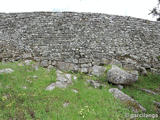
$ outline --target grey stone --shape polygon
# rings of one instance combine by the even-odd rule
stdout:
[[[80,68],[80,72],[84,73],[88,73],[89,71],[89,69],[87,68]]]
[[[31,65],[32,60],[26,60],[24,61],[25,65]]]
[[[146,76],[147,74],[147,70],[143,67],[139,67],[140,74]]]
[[[34,74],[33,78],[36,79],[39,77],[35,75]]]
[[[73,71],[78,71],[78,66],[74,64],[70,63],[61,62],[57,62],[56,66],[57,66],[58,69],[66,71],[72,70]]]
[[[1,69],[0,72],[0,74],[8,74],[14,72],[14,70],[10,68],[4,68],[6,69]]]
[[[115,65],[121,67],[122,67],[122,63],[119,61],[115,59],[113,59],[110,64]]]
[[[106,71],[106,68],[102,66],[100,66],[94,65],[91,70],[91,74],[98,76],[104,75],[105,71]]]
[[[131,59],[136,62],[141,66],[147,69],[149,64],[151,68],[158,70],[160,65],[160,60],[158,60],[160,53],[160,33],[159,35],[160,24],[159,22],[151,21],[124,16],[109,15],[105,14],[97,13],[86,13],[64,12],[33,12],[29,13],[0,13],[0,23],[1,27],[0,32],[0,61],[10,61],[21,60],[24,58],[34,60],[39,62],[44,60],[48,60],[48,65],[52,64],[54,67],[57,63],[51,64],[49,61],[65,62],[72,63],[77,66],[76,70],[79,70],[81,64],[88,64],[97,65],[106,64],[110,63],[110,60],[115,59],[119,61],[118,65],[122,63],[123,61],[127,63],[126,59]],[[131,64],[122,64],[128,67],[134,67],[133,61]],[[75,67],[69,67],[69,70],[73,68],[75,69]],[[117,64],[117,61],[112,64]],[[144,67],[143,64],[147,64]],[[89,68],[87,67],[81,67],[84,68]]]
[[[115,98],[118,99],[123,102],[123,103],[128,105],[133,111],[137,113],[138,112],[144,112],[147,110],[142,106],[135,100],[129,96],[118,89],[116,88],[112,88],[108,90],[110,91],[108,92],[112,93]]]
[[[155,92],[148,89],[142,88],[140,90],[150,94],[157,95],[157,93],[155,93]]]
[[[101,85],[98,81],[92,80],[87,80],[87,83],[90,83],[88,84],[95,88],[99,88],[102,87],[102,83]]]
[[[31,59],[32,57],[31,53],[26,53],[23,55],[23,59]]]
[[[49,60],[45,60],[41,61],[40,65],[43,67],[48,67],[49,66],[48,61]]]
[[[129,85],[133,83],[138,80],[138,72],[136,71],[127,71],[123,70],[120,68],[114,65],[112,65],[112,67],[107,73],[107,77],[108,81],[114,84],[118,84]]]
[[[117,85],[118,89],[122,90],[123,88],[123,86],[121,85]]]
[[[63,105],[63,107],[67,107],[69,104],[69,102],[65,102]]]
[[[46,89],[47,90],[52,90],[56,88],[56,87],[61,88],[65,88],[69,85],[72,84],[72,75],[70,74],[66,74],[59,70],[56,71],[57,79],[56,77],[56,82],[49,85]]]
[[[73,89],[71,90],[75,93],[77,93],[79,92],[75,89]]]

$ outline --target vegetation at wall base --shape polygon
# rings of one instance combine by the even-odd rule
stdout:
[[[14,70],[14,72],[9,74],[0,74],[0,120],[16,119],[19,120],[33,120],[31,119],[40,120],[129,120],[129,118],[126,118],[126,114],[130,114],[134,113],[123,104],[119,101],[114,98],[112,94],[108,92],[109,88],[116,86],[111,85],[104,81],[104,77],[100,77],[98,81],[102,81],[107,86],[100,89],[96,89],[86,84],[86,78],[93,78],[93,80],[98,80],[98,78],[94,76],[92,77],[85,74],[79,73],[72,73],[77,76],[77,80],[71,85],[65,89],[57,88],[51,91],[47,91],[45,90],[48,85],[56,81],[56,69],[47,70],[49,69],[39,67],[38,70],[33,69],[32,65],[19,65],[20,61],[15,63],[0,63],[0,69],[6,68],[10,68]],[[160,75],[154,75],[149,73],[148,76],[143,76],[139,77],[139,81],[132,86],[126,87],[122,90],[135,99],[147,109],[147,113],[156,113],[154,106],[152,102],[153,100],[157,101],[160,100],[160,95],[151,95],[143,92],[136,88],[146,88],[150,89],[155,90],[160,87]],[[77,89],[78,93],[72,92]]]

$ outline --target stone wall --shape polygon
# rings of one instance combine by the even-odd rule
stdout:
[[[46,67],[50,65],[57,66],[61,68],[73,70],[81,69],[83,71],[88,71],[88,69],[94,65],[100,65],[107,64],[113,60],[117,60],[121,62],[124,66],[127,64],[137,64],[135,65],[151,69],[152,68],[159,70],[160,66],[160,23],[136,18],[110,15],[94,13],[90,13],[54,12],[34,12],[32,13],[0,13],[0,61],[13,61],[25,59],[32,59],[41,63],[42,66]]]

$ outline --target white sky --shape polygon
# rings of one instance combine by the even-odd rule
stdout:
[[[148,14],[153,7],[156,6],[157,2],[157,0],[1,0],[0,3],[0,12],[24,12],[43,11],[66,11],[85,12],[94,12],[119,15],[130,16],[147,19],[153,20],[156,19],[151,16],[152,15],[149,16]]]

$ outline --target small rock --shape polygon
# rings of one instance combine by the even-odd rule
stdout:
[[[32,68],[37,71],[38,69],[39,71],[39,67],[38,64],[34,64],[33,63]]]
[[[4,68],[6,69],[1,69],[0,72],[0,74],[8,74],[14,72],[14,70],[10,68]]]
[[[122,90],[123,88],[123,86],[121,85],[117,85],[118,89]]]
[[[98,82],[94,80],[87,80],[87,84],[88,83],[95,88],[99,88],[103,86]]]
[[[33,60],[26,60],[24,61],[25,65],[30,65],[32,61]]]
[[[33,78],[36,79],[39,77],[35,75],[34,74]]]
[[[140,90],[144,91],[145,92],[151,94],[156,95],[158,94],[153,91],[147,89],[141,88]]]
[[[25,86],[22,87],[23,89],[27,89],[27,87]]]
[[[63,105],[63,107],[67,107],[69,104],[69,102],[65,102]]]
[[[54,68],[54,66],[50,65],[48,67],[49,71],[50,70]]]
[[[160,102],[154,101],[153,102],[159,109],[160,107]]]
[[[73,76],[73,80],[77,80],[77,76]]]
[[[94,65],[91,70],[91,74],[94,75],[99,76],[104,74],[106,70],[106,68],[102,66],[100,66]]]
[[[147,110],[142,106],[135,100],[121,91],[119,89],[115,88],[111,88],[110,90],[109,88],[109,92],[113,94],[116,99],[118,99],[129,106],[131,108],[132,108],[133,111],[137,113],[138,112],[144,112]]]
[[[84,73],[88,73],[88,68],[80,68],[80,72]]]
[[[22,63],[18,63],[18,66],[24,66],[24,64]]]
[[[138,71],[131,71],[133,72],[123,70],[118,67],[114,65],[112,65],[112,67],[107,73],[107,77],[108,81],[114,84],[118,84],[129,85],[133,83],[138,80]]]
[[[75,89],[73,89],[71,90],[75,93],[77,93],[79,92]]]
[[[45,60],[41,61],[40,65],[43,67],[48,67],[49,66],[48,61],[49,60]]]
[[[30,53],[26,53],[24,54],[23,55],[23,59],[28,59],[32,58],[32,54]]]

